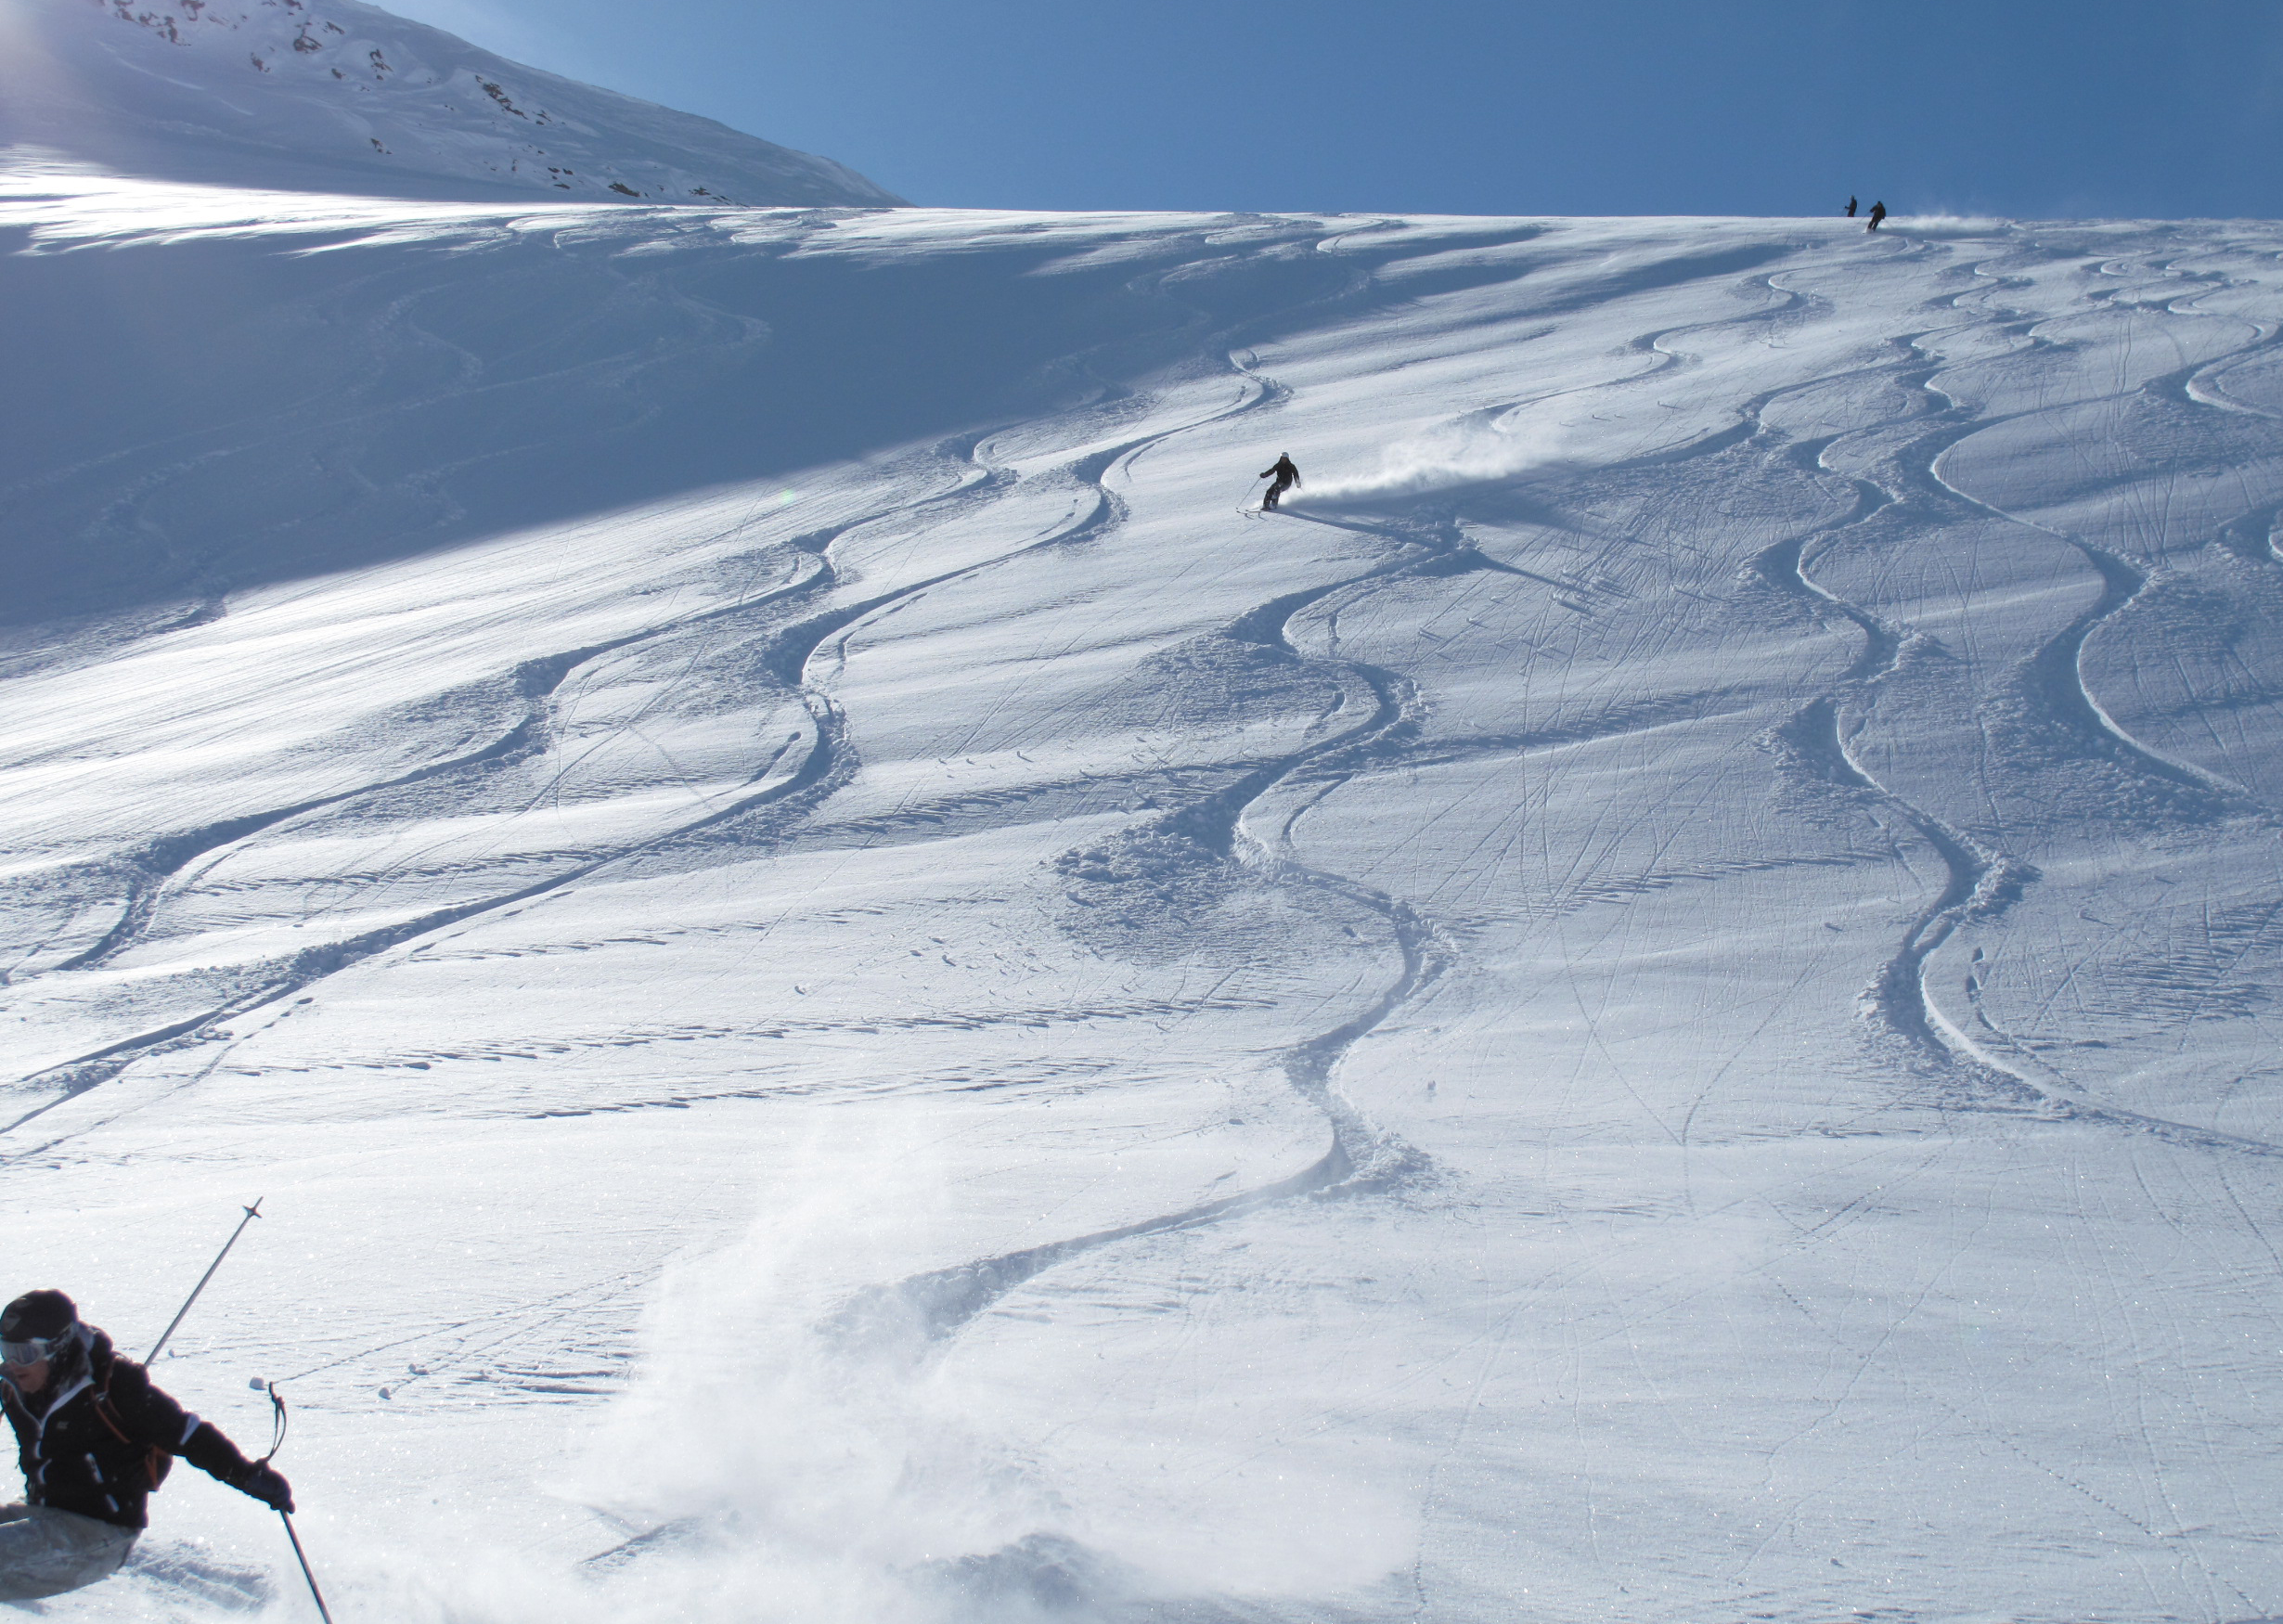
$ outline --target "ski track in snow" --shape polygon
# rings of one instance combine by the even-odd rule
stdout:
[[[972,409],[970,426],[876,450],[868,461],[765,476],[667,522],[674,559],[713,571],[670,612],[630,612],[605,588],[502,642],[489,669],[409,685],[428,757],[177,826],[163,806],[83,836],[43,826],[15,854],[38,863],[6,987],[35,1053],[48,1025],[91,1036],[18,1075],[0,1166],[44,1180],[151,1155],[139,1123],[192,1128],[212,1110],[225,1143],[306,1085],[313,1111],[525,1131],[878,1095],[909,1103],[953,1211],[792,1291],[815,1358],[890,1391],[1004,1360],[1026,1401],[1006,1411],[1020,1471],[1040,1475],[1069,1527],[975,1534],[974,1550],[884,1566],[933,1597],[914,1618],[995,1612],[1209,1619],[1506,1616],[1528,1586],[1553,1618],[1620,1616],[1645,1577],[1674,1617],[1952,1616],[1965,1586],[2005,1579],[2007,1539],[1958,1564],[1955,1584],[1893,1553],[1949,1513],[1906,1489],[1856,1505],[1838,1479],[1782,1478],[1777,1460],[1895,1392],[1893,1415],[1860,1422],[1889,1462],[1933,1410],[2077,1507],[2011,1595],[2076,1584],[2112,1612],[2120,1595],[2160,1596],[2167,1617],[2246,1618],[2283,1599],[2283,1574],[2231,1533],[2160,1580],[2107,1578],[2109,1534],[2186,1550],[2176,1494],[2258,1525],[2240,1466],[2178,1457],[2150,1465],[2161,1511],[2096,1454],[2070,1455],[2068,1429],[2016,1433],[1928,1347],[1947,1272],[2000,1269],[1961,1244],[1869,1329],[1858,1323],[1873,1216],[1920,1203],[1951,1249],[1973,1156],[2101,1166],[2178,1230],[2192,1197],[2155,1192],[2192,1160],[2226,1189],[2225,1211],[2276,1257],[2232,1180],[2264,1171],[2282,1149],[2248,1070],[2165,1109],[2167,1064],[2223,1071],[2258,1040],[2260,996],[2209,994],[2163,1026],[2106,986],[2138,973],[2123,928],[2066,939],[2067,922],[2159,905],[2115,875],[2215,864],[2203,921],[2260,902],[2229,842],[2273,840],[2241,751],[2199,757],[2087,672],[2103,649],[2190,647],[2158,589],[2217,561],[2271,578],[2283,477],[2245,473],[2240,507],[2117,496],[2193,458],[2043,478],[2035,446],[2084,439],[2058,412],[2211,413],[2264,433],[2255,367],[2283,327],[2144,374],[2133,324],[2240,324],[2276,300],[2277,248],[2246,228],[2143,245],[2122,226],[1862,240],[1809,226],[1723,222],[1715,246],[1676,240],[1671,224],[695,214],[688,227],[865,268],[1064,233],[1066,251],[1146,264],[1115,290],[1135,315],[1026,373],[1021,408]],[[1332,1482],[1309,1450],[1367,1433],[1385,1463],[1357,1475],[1411,1506],[1402,1559],[1323,1546],[1268,1579],[1219,1560],[1173,1589],[1082,1487],[1095,1331],[1110,1353],[1174,1316],[1198,1343],[1149,1368],[1162,1399],[1206,1433],[1206,1399],[1326,1270],[1356,1330],[1352,1374],[1294,1341],[1275,1356],[1319,1408],[1194,1467],[1198,1507],[1256,1458]],[[509,1277],[398,1335],[368,1316],[272,1349],[341,1414],[367,1389],[407,1415],[584,1405],[643,1390],[627,1319],[648,1293],[696,1290],[664,1266],[687,1217],[629,1219],[636,1253]],[[1761,1312],[1829,1377],[1819,1412],[1763,1452],[1767,1495],[1741,1534],[1603,1450],[1594,1421],[1680,1390],[1693,1353]],[[804,1011],[803,956],[843,940],[849,964],[927,958],[884,883],[776,949],[770,923],[633,901],[622,919],[523,910],[601,896],[694,897],[708,876],[835,896],[819,876],[1016,838],[962,919],[970,937],[928,936],[959,994]],[[768,322],[708,301],[655,218],[565,226],[565,263],[603,269],[625,319],[677,332],[536,375],[566,398],[604,402],[626,446],[673,433],[675,394],[696,367],[772,354]],[[157,536],[187,574],[164,618],[80,635],[117,660],[166,657],[170,638],[224,638],[295,594],[210,578],[170,519],[218,458],[220,427],[35,470],[14,488],[100,490],[86,534]],[[578,960],[752,945],[734,962],[789,986],[764,1014],[554,1006],[296,1037],[385,997],[388,977],[460,973],[521,1001]],[[326,286],[375,368],[442,367],[443,384],[328,417],[327,445],[491,397],[501,363],[444,329],[401,266]],[[1227,1089],[1229,1106],[1169,1104],[1167,1142],[1203,1139],[1132,1189],[1064,1175],[1129,1152],[1011,1141],[1036,1192],[986,1154],[991,1117],[921,1115],[926,1099],[999,1093],[1042,1126],[1048,1110],[1126,1109],[1153,1081]],[[1738,976],[1750,1038],[1680,1036],[1645,1074],[1609,964],[1654,990],[1707,929],[1734,929],[1727,962],[1775,961],[1757,924],[1795,884],[1794,965]],[[698,1563],[748,1538],[752,1506],[600,1508],[568,1566],[609,1578]],[[433,526],[471,522],[461,482],[545,449],[513,422],[385,483]],[[1214,506],[1272,440],[1303,448],[1304,487],[1277,520],[1238,524]],[[262,1589],[228,1565],[161,1555],[148,1583],[223,1610]],[[1136,1034],[1100,1057],[943,1044],[1116,1026]],[[1721,845],[1738,794],[1691,811],[1697,786],[1743,774],[1774,832]],[[2211,986],[2264,985],[2258,923],[2213,940]],[[388,227],[471,254],[522,252],[484,224]],[[1038,669],[958,687],[990,625]],[[1191,612],[1115,561],[1154,548],[1188,571]],[[94,751],[26,734],[6,758],[24,783]],[[1567,1412],[1574,1470],[1499,1430]],[[1764,1206],[1777,1234],[1732,1279],[1726,1226]],[[2014,1027],[2091,998],[2085,1042],[2064,1045]],[[1575,1540],[1529,1513],[1595,1479]],[[953,956],[1022,952],[1027,999]],[[2114,388],[2067,371],[2114,322]],[[692,723],[705,705],[756,718],[733,752]],[[34,649],[17,683],[75,677],[68,644]],[[2040,1369],[2081,1370],[2058,1320],[2034,1333]],[[1650,1220],[1696,1225],[1667,1280]],[[1840,1163],[1866,1137],[1894,1157],[1851,1188]],[[1621,801],[1666,759],[1661,822]],[[1602,1531],[1596,1494],[1630,1506],[1641,1543]],[[1583,1373],[1610,1348],[1623,1386],[1589,1403]],[[1791,1163],[1751,1186],[1742,1158],[1789,1141]],[[2160,510],[2164,557],[2111,522]],[[624,804],[616,831],[574,829],[567,809]],[[895,729],[920,705],[936,779]],[[1709,1425],[1685,1404],[1660,1447],[1681,1452]],[[1362,465],[1391,438],[1415,441],[1375,486]],[[2117,1287],[2117,1262],[2088,1240],[2069,1256]],[[1877,1573],[1877,1591],[1848,1588],[1836,1549]],[[1836,1522],[1793,1553],[1800,1519],[1836,1503]],[[279,926],[279,876],[300,872],[298,917]],[[1629,1186],[1601,1164],[1608,1145],[1643,1158]],[[2146,1393],[2131,1446],[2157,1463]],[[282,927],[317,938],[289,952],[260,945]],[[329,253],[389,253],[387,229]],[[2186,277],[2183,295],[2145,303],[2150,283]],[[417,578],[418,565],[362,565],[377,580]]]

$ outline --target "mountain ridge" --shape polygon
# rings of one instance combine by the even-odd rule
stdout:
[[[44,148],[134,174],[262,187],[484,200],[534,191],[578,200],[782,206],[892,206],[905,200],[841,163],[749,135],[715,122],[514,62],[433,28],[352,0],[32,0],[0,35],[12,64],[0,89],[0,145]]]

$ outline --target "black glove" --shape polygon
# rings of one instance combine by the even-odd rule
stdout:
[[[281,1513],[291,1514],[295,1508],[290,1485],[285,1477],[266,1463],[256,1463],[233,1485],[243,1492]]]

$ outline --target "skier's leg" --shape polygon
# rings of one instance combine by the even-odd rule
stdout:
[[[13,1504],[0,1507],[0,1600],[26,1600],[55,1595],[93,1584],[116,1571],[135,1543],[138,1531],[53,1508]]]

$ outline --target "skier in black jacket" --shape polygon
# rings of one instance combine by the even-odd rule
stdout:
[[[0,1506],[0,1600],[24,1600],[57,1594],[96,1582],[118,1569],[147,1523],[146,1502],[176,1456],[282,1513],[294,1509],[286,1479],[264,1463],[250,1463],[228,1438],[151,1384],[145,1367],[117,1354],[105,1333],[80,1323],[73,1301],[59,1290],[25,1293],[0,1312],[0,1404],[16,1434],[26,1487],[25,1502]]]
[[[1869,222],[1866,227],[1867,232],[1875,233],[1889,213],[1883,201],[1875,201],[1869,214]]]
[[[1280,457],[1272,467],[1258,477],[1273,479],[1273,483],[1263,498],[1262,510],[1268,511],[1276,509],[1283,491],[1301,483],[1298,471],[1287,454],[1280,453]]]

